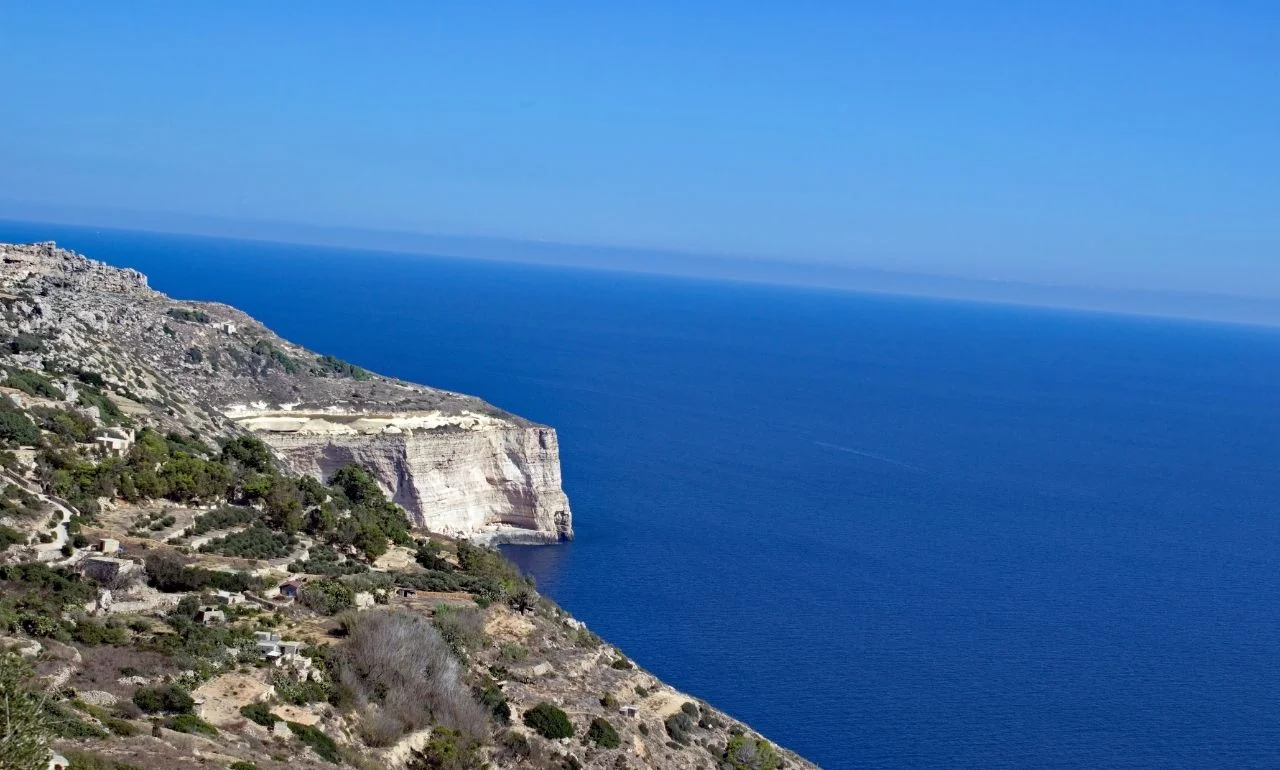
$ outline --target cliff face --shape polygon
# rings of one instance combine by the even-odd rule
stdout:
[[[551,428],[507,423],[471,430],[460,429],[393,433],[331,435],[297,432],[254,431],[294,469],[323,479],[345,463],[358,462],[372,469],[390,496],[428,530],[492,542],[544,543],[573,538],[568,497],[562,492],[557,437]]]
[[[384,377],[290,343],[244,313],[219,303],[179,302],[149,288],[143,274],[97,262],[47,243],[31,245],[0,244],[0,303],[22,320],[20,331],[42,336],[42,349],[27,356],[33,366],[97,372],[111,396],[164,431],[195,432],[208,439],[247,429],[278,450],[291,471],[324,477],[345,462],[368,464],[386,491],[424,527],[453,535],[497,542],[552,542],[572,537],[571,511],[561,485],[556,432],[501,410],[477,398]]]

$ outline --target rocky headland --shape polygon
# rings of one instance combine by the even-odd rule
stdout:
[[[49,337],[39,360],[95,369],[134,411],[159,404],[165,423],[206,436],[226,435],[239,429],[251,431],[278,450],[290,469],[322,478],[345,463],[357,461],[371,468],[386,493],[407,510],[418,524],[439,532],[491,542],[544,543],[573,537],[571,508],[562,489],[556,431],[501,410],[477,398],[384,377],[285,341],[250,316],[220,303],[178,301],[150,288],[141,273],[106,265],[48,243],[30,245],[0,245],[0,289],[17,320],[17,332]]]
[[[389,378],[291,344],[235,308],[215,303],[177,301],[149,288],[144,276],[46,244],[0,246],[0,690],[0,768],[307,770],[342,766],[373,770],[803,770],[815,767],[723,712],[663,682],[546,598],[490,545],[495,542],[551,542],[572,537],[572,518],[561,484],[557,433],[474,398]]]

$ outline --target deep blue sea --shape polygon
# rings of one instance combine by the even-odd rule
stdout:
[[[0,241],[55,239],[90,256],[142,270],[173,296],[233,303],[295,341],[390,375],[466,392],[558,428],[578,540],[570,545],[509,550],[551,596],[660,677],[719,706],[828,768],[1280,767],[1280,332],[1261,329],[236,241],[0,222]]]

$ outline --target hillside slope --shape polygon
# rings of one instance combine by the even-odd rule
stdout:
[[[153,411],[164,426],[212,437],[248,429],[278,449],[295,472],[324,476],[349,461],[368,465],[385,491],[421,524],[439,532],[496,542],[552,542],[573,537],[571,511],[562,487],[556,431],[500,410],[477,398],[383,377],[329,356],[318,355],[282,339],[247,314],[218,303],[179,302],[149,288],[137,271],[115,268],[45,243],[32,245],[0,244],[0,290],[11,334],[43,337],[40,351],[16,351],[25,364],[95,372],[126,409]]]
[[[554,433],[471,398],[381,378],[288,344],[230,307],[175,302],[147,288],[142,275],[101,265],[48,245],[0,247],[5,334],[0,345],[0,678],[9,706],[0,717],[0,767],[44,768],[51,750],[77,768],[278,770],[332,767],[482,770],[693,768],[747,770],[814,767],[711,706],[666,685],[549,601],[496,552],[480,544],[493,525],[462,539],[407,511],[368,454],[331,452],[330,467],[305,465],[282,439],[307,422],[317,439],[360,448],[450,442],[492,430],[532,431],[526,453],[552,452]],[[456,465],[472,462],[459,450],[449,450]]]

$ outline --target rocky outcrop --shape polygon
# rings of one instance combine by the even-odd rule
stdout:
[[[447,429],[366,434],[330,435],[300,432],[255,431],[295,470],[322,478],[343,465],[355,461],[373,470],[390,496],[413,516],[417,523],[432,531],[492,542],[544,543],[573,538],[569,500],[562,490],[556,432],[548,427],[499,422],[479,429]]]
[[[556,432],[499,409],[477,398],[388,378],[290,343],[237,309],[215,303],[179,302],[149,288],[142,273],[110,266],[44,242],[32,245],[0,244],[0,301],[22,322],[18,330],[41,338],[41,348],[20,361],[35,368],[93,372],[114,397],[163,431],[194,432],[208,440],[247,429],[275,448],[292,471],[324,477],[346,462],[369,465],[388,494],[407,509],[420,525],[444,533],[494,542],[552,542],[572,538],[571,512],[561,484]]]

